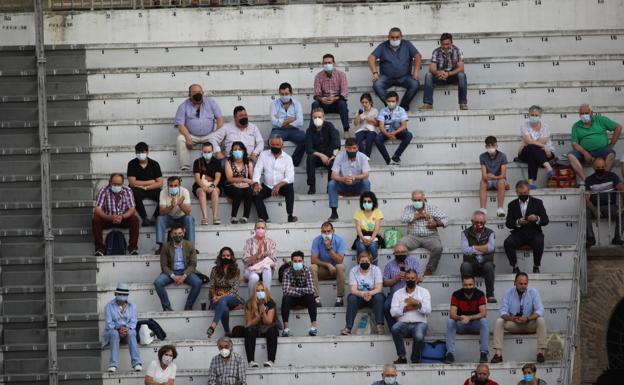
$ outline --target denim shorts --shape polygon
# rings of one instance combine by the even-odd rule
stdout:
[[[611,148],[607,146],[603,148],[591,151],[588,151],[590,155],[594,158],[606,158],[609,154],[613,154],[615,157],[615,151]],[[583,162],[585,161],[583,155],[578,151],[574,149],[567,155],[572,155],[576,157],[579,161]]]

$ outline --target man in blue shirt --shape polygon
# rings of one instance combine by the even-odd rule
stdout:
[[[490,363],[499,363],[503,361],[502,353],[503,337],[505,330],[515,334],[524,333],[537,333],[537,362],[542,363],[545,361],[544,353],[546,348],[547,338],[546,323],[544,317],[544,309],[539,292],[534,288],[528,288],[528,275],[522,271],[516,274],[514,283],[514,287],[507,290],[502,299],[499,314],[500,318],[497,319],[495,327],[494,336],[495,354]]]
[[[411,42],[402,39],[402,33],[399,28],[394,27],[389,31],[388,40],[380,44],[368,57],[368,64],[373,76],[373,87],[376,94],[382,101],[386,100],[386,90],[393,86],[399,86],[406,89],[405,95],[401,101],[401,106],[407,111],[409,111],[410,102],[415,96],[419,87],[419,77],[418,72],[421,67],[421,55]],[[377,59],[380,63],[379,73],[377,70]]]
[[[327,221],[321,225],[321,234],[314,239],[311,248],[311,264],[310,268],[314,282],[315,296],[317,306],[321,307],[319,280],[331,280],[335,278],[337,287],[337,295],[334,307],[342,307],[345,287],[345,269],[344,265],[345,243],[343,239],[337,234],[335,234],[333,226],[331,222]]]
[[[375,139],[376,146],[387,164],[399,165],[401,160],[400,157],[409,144],[413,136],[409,131],[407,127],[408,115],[403,107],[397,106],[398,100],[398,94],[394,91],[390,91],[387,95],[385,100],[387,106],[381,109],[378,116],[379,126],[379,132]],[[392,157],[389,155],[384,143],[387,140],[400,140],[399,146]]]
[[[292,141],[296,146],[292,156],[294,166],[298,166],[302,159],[305,147],[305,134],[302,129],[303,123],[303,112],[300,102],[292,97],[292,86],[286,82],[279,85],[279,97],[271,102],[269,114],[272,126],[272,130],[270,136],[279,135],[286,141]]]

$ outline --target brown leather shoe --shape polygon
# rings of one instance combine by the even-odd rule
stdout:
[[[429,268],[428,267],[425,271],[424,276],[429,276],[433,275],[433,271]]]
[[[545,357],[543,353],[538,353],[536,357],[536,361],[539,363],[544,363],[545,361]]]
[[[490,362],[493,363],[501,363],[503,361],[503,357],[501,355],[495,354],[492,358]]]

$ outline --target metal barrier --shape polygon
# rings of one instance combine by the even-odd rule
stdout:
[[[608,192],[586,192],[586,198],[596,197],[596,201],[593,210],[591,210],[593,215],[590,216],[588,210],[586,215],[587,217],[588,224],[596,224],[595,238],[596,245],[603,246],[606,244],[602,241],[600,223],[606,216],[607,222],[607,239],[611,237],[611,234],[620,238],[622,237],[622,214],[618,215],[622,210],[622,192],[616,191],[612,191]],[[613,234],[617,228],[619,234]],[[604,197],[601,196],[606,194],[606,203]]]

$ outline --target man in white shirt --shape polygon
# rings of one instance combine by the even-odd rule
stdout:
[[[255,163],[260,153],[264,149],[263,139],[260,131],[258,127],[249,121],[247,112],[243,106],[236,106],[233,111],[234,121],[226,124],[221,128],[212,133],[209,137],[210,144],[212,143],[217,159],[222,159],[225,157],[229,157],[231,149],[233,143],[237,141],[244,143],[249,153],[249,159]],[[223,141],[223,151],[220,145]]]
[[[186,188],[182,187],[178,176],[170,176],[167,181],[168,188],[161,190],[159,201],[159,215],[156,221],[156,241],[158,245],[158,249],[156,253],[160,255],[163,243],[167,240],[166,231],[175,224],[179,224],[184,227],[186,239],[194,245],[195,243],[195,224],[193,216],[191,214],[192,208],[190,194]]]
[[[293,215],[294,197],[294,165],[291,157],[282,151],[283,145],[283,138],[278,135],[274,135],[269,139],[270,150],[266,150],[261,152],[254,169],[253,182],[254,201],[259,218],[266,222],[269,218],[264,202],[269,196],[276,197],[280,195],[284,196],[286,201],[286,208],[288,216],[288,222],[295,222],[299,219]]]
[[[418,274],[415,270],[411,269],[406,272],[405,278],[406,286],[400,289],[394,293],[390,311],[391,315],[397,319],[397,323],[391,328],[391,331],[397,352],[398,358],[394,363],[397,364],[407,364],[404,337],[411,336],[413,339],[411,358],[411,363],[419,363],[421,359],[421,351],[424,344],[425,337],[427,330],[427,317],[431,312],[431,301],[429,291],[423,287],[417,286],[418,278]]]

